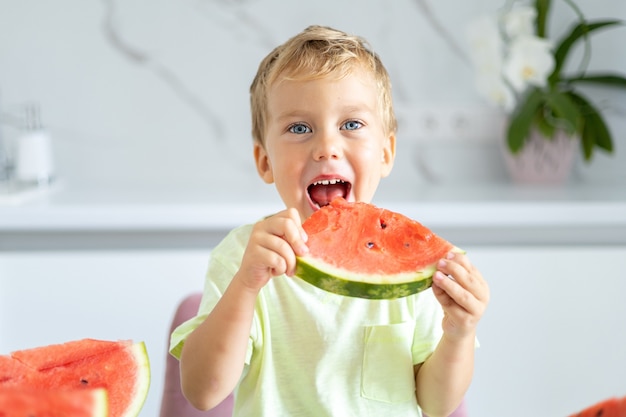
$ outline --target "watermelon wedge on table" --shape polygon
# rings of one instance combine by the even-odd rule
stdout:
[[[451,250],[462,251],[418,222],[398,213],[361,202],[351,203],[341,198],[337,198],[311,215],[302,225],[308,236],[309,253],[297,258],[296,276],[320,288],[337,294],[370,299],[391,299],[407,296],[430,288],[437,262]]]
[[[49,390],[33,389],[26,387],[0,387],[0,417],[109,417],[107,391],[103,388],[71,390]]]
[[[109,417],[133,417],[138,415],[146,398],[150,381],[150,369],[147,353],[143,342],[121,341],[109,341],[90,339],[73,341],[18,351],[0,357],[0,390],[21,388],[31,390],[45,392],[56,390],[71,390],[101,388],[107,390]]]
[[[619,398],[615,397],[606,399],[569,416],[570,417],[626,417],[626,397]]]

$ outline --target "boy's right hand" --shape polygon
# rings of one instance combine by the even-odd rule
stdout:
[[[295,271],[296,257],[308,253],[308,248],[305,243],[307,239],[306,233],[302,227],[302,222],[298,211],[292,208],[282,211],[255,224],[252,231],[248,244],[244,253],[238,276],[248,288],[258,291],[273,277],[283,274],[292,276]]]

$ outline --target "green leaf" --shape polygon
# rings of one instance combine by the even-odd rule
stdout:
[[[535,88],[529,93],[513,115],[512,115],[507,132],[507,143],[510,151],[514,154],[520,151],[523,147],[525,141],[529,133],[535,114],[545,100],[544,94],[539,89]]]
[[[614,25],[623,24],[623,21],[614,19],[612,20],[605,20],[593,22],[586,21],[575,24],[568,35],[562,38],[555,52],[555,68],[549,79],[551,85],[553,85],[559,78],[560,71],[571,48],[581,37],[586,36],[592,32],[599,29]]]
[[[568,94],[563,92],[553,91],[546,96],[548,104],[554,112],[557,126],[563,129],[570,134],[571,134],[579,130],[582,121],[580,109]]]
[[[570,96],[574,102],[576,102],[580,109],[583,119],[583,123],[582,127],[579,132],[581,143],[581,148],[585,161],[590,161],[593,153],[593,149],[595,145],[595,139],[593,134],[590,130],[588,125],[586,117],[590,114],[591,111],[589,106],[587,100],[573,92],[569,92]]]
[[[594,142],[596,146],[610,153],[614,152],[613,151],[613,144],[610,132],[606,123],[599,112],[595,112],[586,118],[585,129],[589,129],[590,131],[594,133]]]
[[[599,84],[612,87],[626,88],[626,77],[618,74],[604,73],[597,73],[591,74],[587,73],[586,75],[583,75],[565,78],[563,80],[567,82],[574,83],[582,83]]]
[[[548,108],[538,110],[536,113],[533,122],[535,126],[544,137],[549,138],[553,138],[556,130],[556,127],[554,123],[548,121],[545,114],[546,111],[550,111],[550,114],[553,118],[552,111]]]
[[[589,162],[593,154],[594,146],[602,149],[609,153],[613,153],[613,143],[611,135],[606,123],[598,110],[585,98],[579,94],[570,91],[569,95],[579,108],[583,119],[583,128],[581,132],[581,141],[585,161]]]

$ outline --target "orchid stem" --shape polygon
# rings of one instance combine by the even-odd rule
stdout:
[[[583,35],[584,39],[584,45],[583,56],[579,66],[579,70],[581,75],[585,73],[590,61],[591,55],[591,44],[589,36],[587,31],[584,31]],[[571,0],[563,0],[574,12],[578,18],[579,22],[582,26],[586,25],[584,16],[582,12],[578,6]]]

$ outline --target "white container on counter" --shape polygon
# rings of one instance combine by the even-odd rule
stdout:
[[[39,185],[46,185],[53,181],[55,172],[51,139],[49,133],[43,129],[25,131],[24,135],[18,138],[16,146],[15,177],[18,182]]]
[[[24,116],[23,134],[17,138],[15,154],[15,178],[17,182],[23,185],[33,185],[37,186],[48,185],[54,180],[55,172],[52,141],[48,131],[42,126],[38,104],[31,104],[26,106]]]

